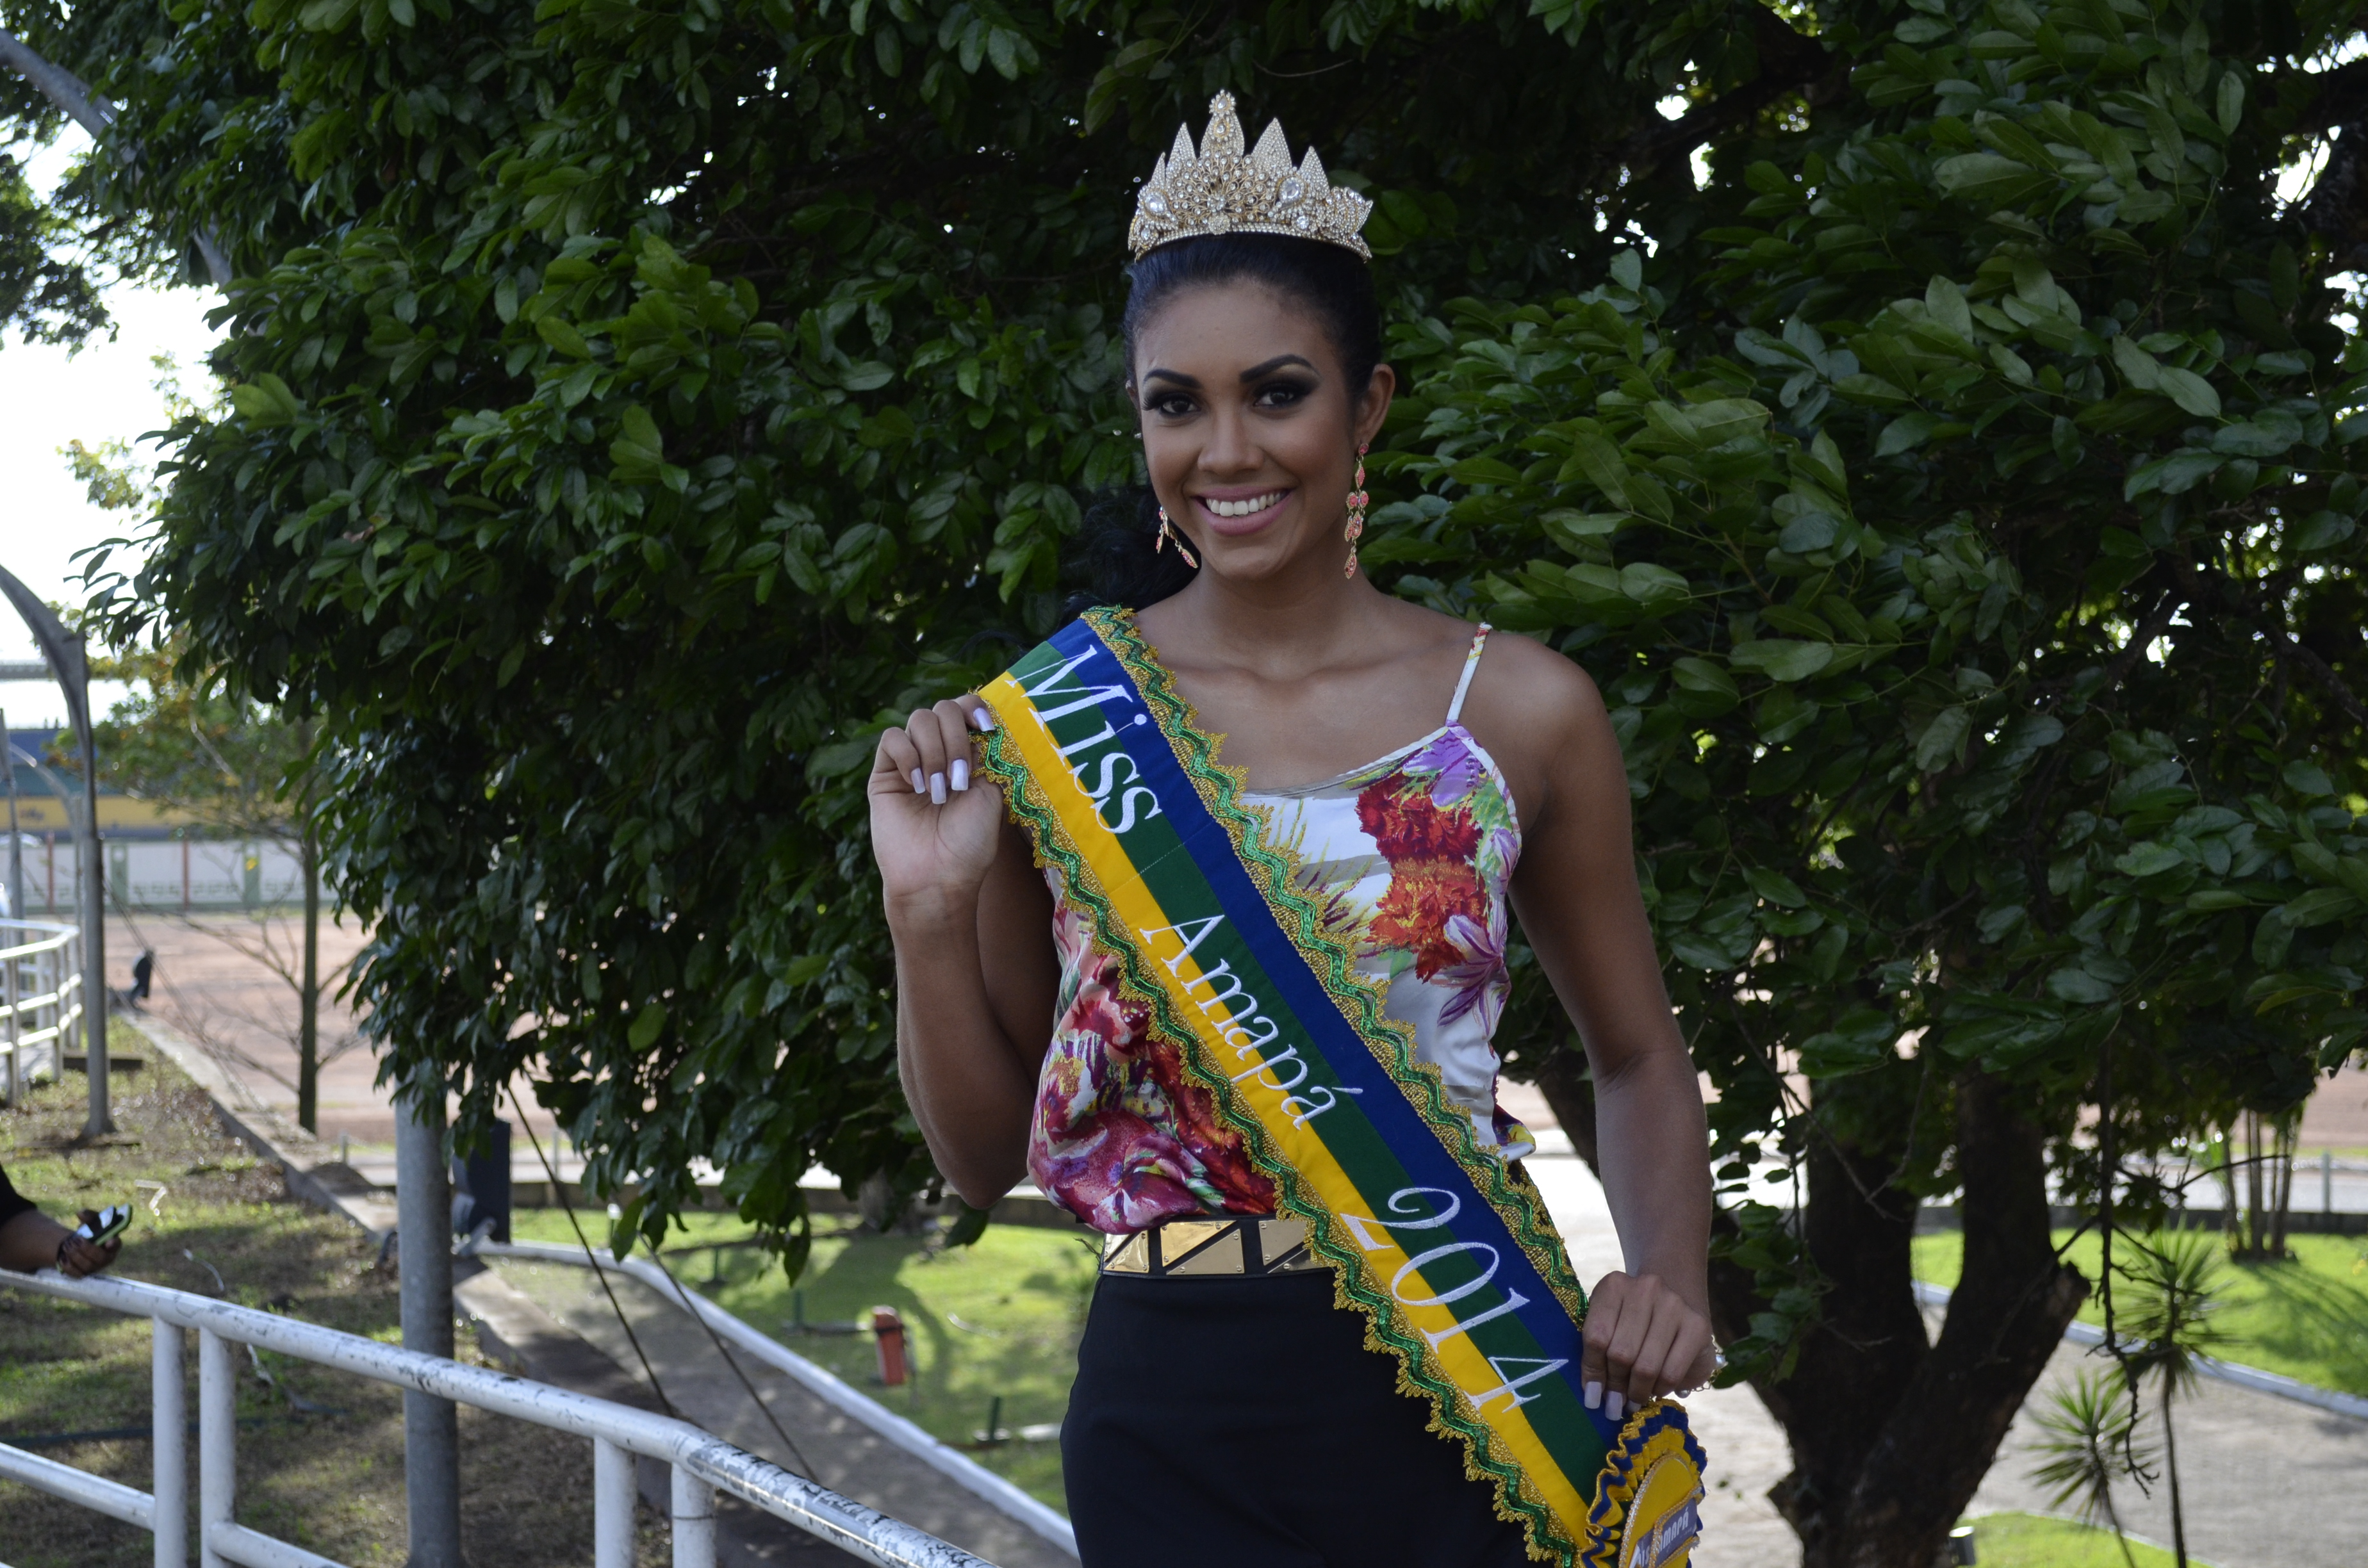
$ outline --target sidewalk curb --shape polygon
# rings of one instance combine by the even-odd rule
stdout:
[[[334,1156],[329,1146],[282,1114],[256,1100],[241,1080],[227,1072],[200,1048],[155,1016],[125,1009],[109,1014],[138,1032],[204,1091],[223,1128],[281,1170],[291,1197],[356,1225],[375,1244],[381,1244],[396,1227],[396,1209],[393,1199]]]
[[[2319,1388],[2285,1376],[2200,1355],[2195,1358],[2196,1369],[2202,1376],[2260,1393],[2286,1399],[2352,1419],[2368,1421],[2368,1398]],[[2073,1343],[2090,1346],[2102,1346],[2105,1337],[2101,1327],[2076,1322],[2068,1325],[2063,1338]],[[1946,1308],[1952,1294],[1949,1290],[1919,1280],[1913,1285],[1919,1306]]]

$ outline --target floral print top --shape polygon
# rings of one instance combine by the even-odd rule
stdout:
[[[1510,986],[1505,959],[1508,885],[1520,852],[1520,832],[1512,798],[1497,766],[1458,718],[1489,628],[1475,635],[1444,725],[1422,740],[1333,779],[1288,790],[1246,792],[1244,800],[1268,816],[1268,840],[1295,863],[1298,885],[1319,900],[1327,924],[1354,946],[1359,971],[1385,983],[1384,1013],[1413,1027],[1416,1057],[1439,1068],[1447,1099],[1471,1118],[1480,1146],[1510,1160],[1532,1151],[1529,1132],[1495,1104],[1498,1060],[1491,1040]],[[1057,869],[1047,868],[1062,972],[1058,1021],[1039,1079],[1028,1161],[1035,1184],[1098,1231],[1123,1235],[1177,1216],[1210,1212],[1273,1213],[1275,1193],[1207,1092],[1185,1074],[1179,1047],[1153,1031],[1147,1008],[1119,994],[1120,960],[1096,941],[1088,915],[1071,903]]]

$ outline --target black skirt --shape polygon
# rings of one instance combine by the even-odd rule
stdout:
[[[1396,1391],[1394,1358],[1365,1348],[1359,1314],[1334,1306],[1329,1272],[1178,1280],[1105,1274],[1099,1280],[1079,1351],[1078,1372],[1061,1434],[1066,1493],[1085,1568],[1513,1568],[1528,1562],[1521,1529],[1494,1513],[1492,1485],[1465,1476],[1462,1443],[1429,1430],[1427,1402]]]

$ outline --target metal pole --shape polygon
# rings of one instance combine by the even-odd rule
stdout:
[[[182,1330],[161,1319],[153,1320],[152,1385],[154,1470],[153,1473],[154,1568],[186,1568],[188,1552],[186,1413]]]
[[[104,958],[105,869],[98,829],[95,742],[88,712],[86,665],[77,653],[79,699],[69,699],[76,712],[85,789],[83,820],[78,836],[86,874],[84,894],[82,1029],[88,1082],[85,1135],[94,1136],[115,1131],[110,1116],[108,1052],[108,997]]]
[[[441,1078],[423,1074],[423,1092],[396,1096],[397,1178],[401,1315],[404,1348],[449,1359],[454,1353],[450,1180],[445,1146]],[[411,1568],[462,1568],[458,1512],[457,1411],[451,1403],[414,1390],[404,1392],[405,1467]]]
[[[212,1540],[214,1525],[234,1523],[235,1473],[235,1385],[230,1342],[211,1330],[199,1329],[199,1541],[201,1568],[232,1568],[230,1560],[217,1551]]]
[[[632,1568],[634,1558],[633,1512],[636,1493],[635,1462],[632,1452],[607,1438],[594,1438],[595,1568]]]
[[[15,748],[6,727],[5,710],[0,710],[0,776],[5,776],[9,824],[8,874],[9,914],[12,918],[21,920],[26,918],[18,795],[15,772]]]
[[[671,1469],[672,1568],[716,1568],[714,1487],[678,1464]]]
[[[7,598],[30,630],[60,687],[76,735],[84,776],[84,808],[74,834],[84,877],[79,892],[85,926],[82,949],[84,990],[82,1023],[89,1085],[85,1136],[95,1136],[115,1131],[109,1115],[107,1062],[107,1002],[104,959],[104,871],[99,851],[95,744],[88,695],[88,665],[85,637],[66,629],[56,614],[14,575],[0,568],[0,596]],[[63,1070],[63,1037],[60,1037],[60,1065]]]

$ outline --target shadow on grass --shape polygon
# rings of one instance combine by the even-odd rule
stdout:
[[[2300,1262],[2249,1265],[2243,1274],[2260,1294],[2248,1313],[2248,1338],[2279,1356],[2327,1368],[2329,1386],[2351,1392],[2368,1392],[2368,1290],[2311,1270]]]

